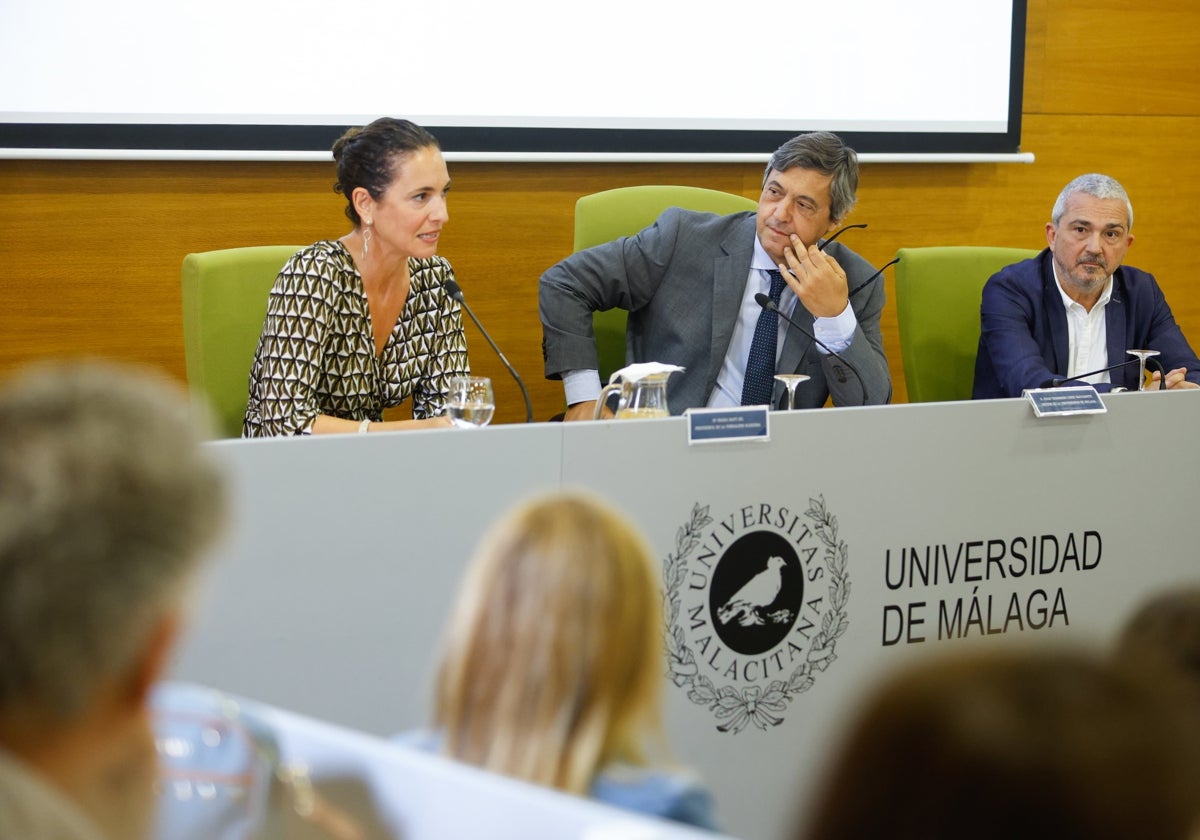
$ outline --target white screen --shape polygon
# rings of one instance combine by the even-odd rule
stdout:
[[[463,144],[487,144],[489,137],[536,136],[536,129],[620,129],[621,137],[601,133],[581,142],[600,148],[641,136],[687,151],[716,138],[727,149],[740,148],[737,133],[825,129],[923,148],[946,143],[929,137],[956,135],[964,147],[1016,151],[1013,86],[1023,38],[1024,2],[1008,0],[869,0],[845,5],[715,0],[604,0],[588,7],[560,0],[451,0],[418,3],[413,0],[178,0],[121,0],[106,5],[73,0],[3,0],[0,17],[0,145],[28,136],[55,139],[55,127],[73,127],[72,139],[97,134],[99,144],[136,135],[112,126],[255,126],[262,131],[229,133],[239,143],[277,127],[358,125],[381,115],[403,116],[430,127],[460,129]],[[214,143],[201,133],[176,129],[158,134],[173,143]],[[589,132],[566,131],[534,144],[577,142]],[[302,135],[320,138],[317,147],[327,151],[329,130]],[[762,135],[751,136],[745,148],[763,151]],[[110,127],[109,136],[85,130],[92,123]]]

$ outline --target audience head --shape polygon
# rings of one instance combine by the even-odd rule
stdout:
[[[1163,592],[1148,599],[1132,614],[1119,635],[1116,646],[1116,655],[1122,661],[1139,663],[1183,677],[1196,689],[1200,689],[1200,586],[1190,586]]]
[[[776,150],[766,167],[757,215],[757,235],[763,247],[776,262],[782,263],[784,249],[791,246],[790,236],[797,235],[806,247],[810,247],[842,222],[855,204],[858,179],[857,154],[835,134],[828,132],[814,132],[795,136]]]
[[[386,117],[377,119],[366,126],[347,130],[333,145],[332,153],[337,165],[337,180],[333,189],[347,198],[346,215],[358,228],[363,220],[354,195],[356,189],[361,189],[375,201],[379,202],[408,159],[421,152],[436,152],[437,161],[441,160],[440,147],[437,140],[429,131],[407,120]]]
[[[656,573],[647,545],[631,523],[608,505],[588,495],[564,493],[528,501],[499,520],[485,536],[467,572],[447,632],[437,683],[436,716],[448,755],[491,770],[568,791],[586,793],[596,772],[609,761],[644,762],[643,738],[658,733],[660,688],[663,671],[661,602]]]
[[[202,552],[219,527],[223,494],[219,475],[202,450],[185,393],[166,380],[127,368],[97,362],[37,366],[0,385],[0,745],[61,786],[101,826],[121,828],[114,836],[137,836],[128,828],[139,819],[155,764],[146,703],[150,686],[161,673],[180,624],[186,586]]]
[[[1051,837],[1061,840],[1100,840],[1136,837],[1146,840],[1185,840],[1196,827],[1198,776],[1195,720],[1176,694],[1161,691],[1136,670],[1078,652],[991,652],[934,661],[906,669],[884,683],[871,697],[834,762],[805,834],[806,840],[846,840],[873,836],[904,839]]]

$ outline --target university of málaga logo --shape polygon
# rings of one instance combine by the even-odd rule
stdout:
[[[781,723],[791,701],[812,686],[816,675],[836,661],[835,644],[847,627],[846,605],[850,591],[847,545],[839,540],[837,518],[828,512],[823,496],[811,500],[802,514],[783,506],[756,504],[734,509],[715,522],[708,506],[694,505],[690,520],[678,529],[675,549],[663,562],[665,592],[666,638],[671,678],[693,702],[713,711],[719,731],[738,733],[751,724],[763,730]]]

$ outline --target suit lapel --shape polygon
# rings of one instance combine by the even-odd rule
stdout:
[[[1126,354],[1127,345],[1127,309],[1120,279],[1120,267],[1112,278],[1112,292],[1105,310],[1105,322],[1108,365],[1113,365],[1134,358]],[[1131,365],[1112,372],[1111,379],[1113,384],[1135,389],[1139,386],[1135,367]]]
[[[1041,272],[1043,299],[1043,311],[1046,322],[1044,335],[1049,335],[1052,344],[1053,362],[1049,367],[1059,375],[1067,376],[1069,356],[1069,335],[1065,309],[1057,282],[1054,276],[1051,252],[1047,248],[1043,253]]]
[[[713,295],[711,352],[705,393],[710,393],[728,350],[734,328],[737,322],[751,264],[756,226],[756,218],[752,213],[740,224],[734,226],[721,244],[719,253],[714,257],[713,272]]]
[[[777,368],[781,372],[799,372],[800,362],[813,343],[809,336],[803,335],[792,325],[788,324]],[[814,329],[814,317],[797,298],[794,307],[789,317],[811,333]]]

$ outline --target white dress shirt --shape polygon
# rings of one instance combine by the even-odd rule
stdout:
[[[1108,277],[1104,290],[1095,305],[1088,311],[1065,292],[1058,273],[1057,265],[1052,261],[1057,286],[1065,307],[1068,330],[1068,363],[1066,376],[1074,378],[1079,374],[1102,368],[1115,363],[1108,359],[1105,311],[1112,294],[1112,276]],[[1092,384],[1111,383],[1110,372],[1105,372],[1078,380]]]

